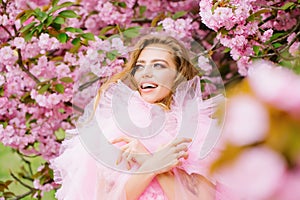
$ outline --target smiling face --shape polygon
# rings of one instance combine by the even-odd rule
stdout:
[[[166,46],[157,44],[153,44],[148,46],[142,50],[138,58],[134,68],[135,72],[134,77],[138,85],[139,92],[144,100],[150,103],[158,103],[171,94],[171,90],[172,90],[177,73],[176,66],[172,55],[170,50]]]

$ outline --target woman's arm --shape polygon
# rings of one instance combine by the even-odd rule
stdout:
[[[126,183],[125,185],[126,197],[127,200],[137,200],[144,191],[148,186],[151,182],[154,177],[156,176],[155,173],[148,173],[144,174],[136,174],[132,175]]]
[[[156,177],[158,181],[164,192],[168,198],[170,200],[176,199],[175,198],[175,177],[173,173],[169,171],[165,173],[157,175]]]
[[[154,177],[157,177],[160,184],[163,190],[169,199],[174,199],[174,192],[175,178],[173,174],[171,174],[170,170],[180,164],[179,159],[182,158],[187,158],[187,147],[186,143],[191,142],[191,139],[184,138],[178,139],[156,152],[152,155],[149,155],[148,159],[141,163],[140,162],[139,174],[132,175],[125,184],[126,198],[132,200],[138,199],[138,198],[148,186],[150,184]],[[133,160],[138,160],[138,158],[135,158],[136,152],[127,151],[122,155],[129,164]],[[119,142],[121,140],[115,140],[115,141]],[[130,157],[130,160],[127,159]]]

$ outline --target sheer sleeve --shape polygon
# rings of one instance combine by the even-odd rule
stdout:
[[[202,98],[200,81],[199,77],[195,77],[195,78],[183,84],[178,86],[177,90],[174,97],[174,102],[173,109],[182,124],[184,120],[185,126],[183,128],[179,128],[179,132],[190,132],[186,134],[193,138],[193,142],[189,147],[189,156],[186,160],[182,159],[182,165],[173,170],[176,180],[175,187],[176,195],[176,199],[203,199],[207,200],[214,199],[231,199],[225,197],[224,192],[225,188],[209,173],[210,166],[219,154],[221,150],[216,144],[220,136],[223,120],[221,115],[221,119],[213,118],[215,112],[219,105],[225,102],[224,96],[220,95],[213,97],[208,100],[203,100]],[[193,129],[190,127],[196,127]]]
[[[54,172],[54,181],[62,186],[57,190],[56,194],[56,198],[60,200],[75,200],[96,199],[96,186],[98,181],[95,175],[97,171],[96,161],[88,154],[81,144],[77,135],[75,135],[70,139],[66,139],[62,144],[61,148],[61,152],[59,156],[51,161],[51,167]],[[76,132],[76,130],[72,130],[72,132]]]

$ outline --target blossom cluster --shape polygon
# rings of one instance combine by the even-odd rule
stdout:
[[[299,7],[291,10],[290,12],[285,12],[294,5],[296,5],[297,1],[292,1],[296,3],[281,1],[248,0],[244,1],[235,0],[233,1],[221,1],[201,0],[199,4],[201,20],[205,25],[218,33],[217,38],[222,45],[230,49],[230,55],[237,62],[240,74],[244,76],[246,75],[252,58],[259,55],[261,51],[258,49],[264,49],[274,51],[277,47],[279,52],[281,44],[270,45],[270,41],[278,38],[273,38],[271,37],[283,30],[293,32],[300,14]],[[293,53],[298,46],[298,42],[292,45],[291,50]],[[278,8],[274,13],[272,8]]]
[[[222,137],[221,142],[224,149],[224,153],[219,161],[216,173],[219,181],[224,183],[228,190],[231,191],[232,199],[297,199],[300,197],[295,185],[296,180],[300,178],[299,142],[300,102],[299,94],[300,82],[300,77],[296,75],[290,70],[276,66],[273,62],[260,60],[252,63],[247,79],[233,87],[240,88],[237,90],[233,88],[230,93],[227,110],[227,118]],[[292,145],[289,140],[294,140]]]

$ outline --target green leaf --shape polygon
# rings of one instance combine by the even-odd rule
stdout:
[[[25,34],[24,38],[26,42],[30,41],[34,33],[34,31],[30,31],[32,32],[29,32]]]
[[[251,22],[255,20],[256,20],[256,18],[260,17],[262,13],[263,14],[269,12],[271,12],[271,10],[267,9],[262,9],[250,15],[246,20],[247,22]]]
[[[34,15],[34,11],[32,10],[26,10],[24,16],[23,14],[20,18],[21,24],[22,24],[32,16]]]
[[[29,31],[29,29],[30,29],[36,24],[38,23],[36,22],[31,22],[31,23],[23,27],[20,31],[22,33],[27,32],[25,31]]]
[[[56,132],[55,130],[55,135],[58,140],[63,140],[65,137],[65,131],[61,128],[59,128]],[[62,109],[57,110],[61,113],[65,112],[63,111],[65,110],[61,108]],[[63,112],[61,112],[62,110]]]
[[[59,1],[60,0],[52,0],[52,1],[51,5],[54,6],[56,6]]]
[[[50,25],[56,30],[59,31],[61,28],[61,24],[54,23]]]
[[[64,93],[64,86],[61,84],[56,84],[55,86],[55,90],[59,93]]]
[[[45,22],[46,27],[48,27],[51,23],[52,25],[53,20],[53,16],[49,16]]]
[[[119,2],[118,5],[119,7],[126,8],[127,6],[125,2]]]
[[[64,77],[59,80],[65,83],[72,83],[73,81],[73,79],[69,77]]]
[[[61,4],[56,6],[53,6],[53,8],[49,10],[49,14],[54,12],[62,8],[72,6],[73,4],[73,2],[65,2]]]
[[[34,31],[35,29],[38,33],[39,35],[41,33],[43,28],[43,24],[39,24],[39,25],[33,28]]]
[[[146,6],[140,6],[139,8],[139,12],[141,16],[144,14],[147,8]]]
[[[282,10],[286,10],[295,5],[295,3],[293,2],[288,2],[286,3],[282,6],[279,8]]]
[[[0,87],[0,97],[3,97],[4,95],[4,87],[2,87],[4,86]]]
[[[47,18],[48,17],[47,13],[46,13],[42,11],[41,10],[40,8],[36,8],[34,11],[35,14],[37,19],[42,22],[44,22]]]
[[[123,35],[128,38],[134,38],[138,36],[140,31],[141,27],[137,26],[138,27],[131,27],[127,29],[123,32]]]
[[[253,46],[253,50],[256,56],[257,55],[258,55],[260,50],[260,46],[253,45],[255,46]]]
[[[276,48],[278,48],[282,46],[282,44],[277,42],[278,43],[273,43],[272,45]]]
[[[185,16],[187,12],[185,11],[179,11],[175,13],[172,17],[172,19],[176,20],[177,19],[184,16],[184,14]]]
[[[58,40],[62,43],[66,43],[68,39],[68,35],[65,33],[60,33],[57,37]]]
[[[66,31],[74,33],[83,33],[83,30],[79,28],[67,27],[66,26],[65,31]]]
[[[285,32],[280,32],[278,33],[274,33],[271,37],[269,41],[272,41],[286,34]]]
[[[107,58],[112,61],[113,60],[119,55],[118,51],[116,50],[112,50],[114,51],[108,52],[106,54]]]
[[[81,38],[74,38],[71,43],[76,46],[79,45],[80,45],[81,40],[79,39]]]
[[[231,51],[231,48],[227,47],[223,50],[223,53],[227,53]]]
[[[84,33],[80,35],[82,38],[89,40],[95,40],[94,35],[91,33]]]
[[[79,16],[72,10],[66,10],[59,12],[59,16],[61,16],[67,18],[76,18]]]
[[[113,30],[111,29],[115,28],[115,26],[107,26],[103,28],[102,28],[99,33],[99,36],[106,34],[109,30]]]
[[[44,94],[48,89],[51,85],[52,84],[46,84],[42,86],[38,91],[39,94]]]
[[[26,121],[30,119],[33,114],[27,113],[26,112],[25,117]]]
[[[59,16],[55,18],[53,22],[57,24],[64,24],[65,22],[65,18],[61,17],[59,17]]]

